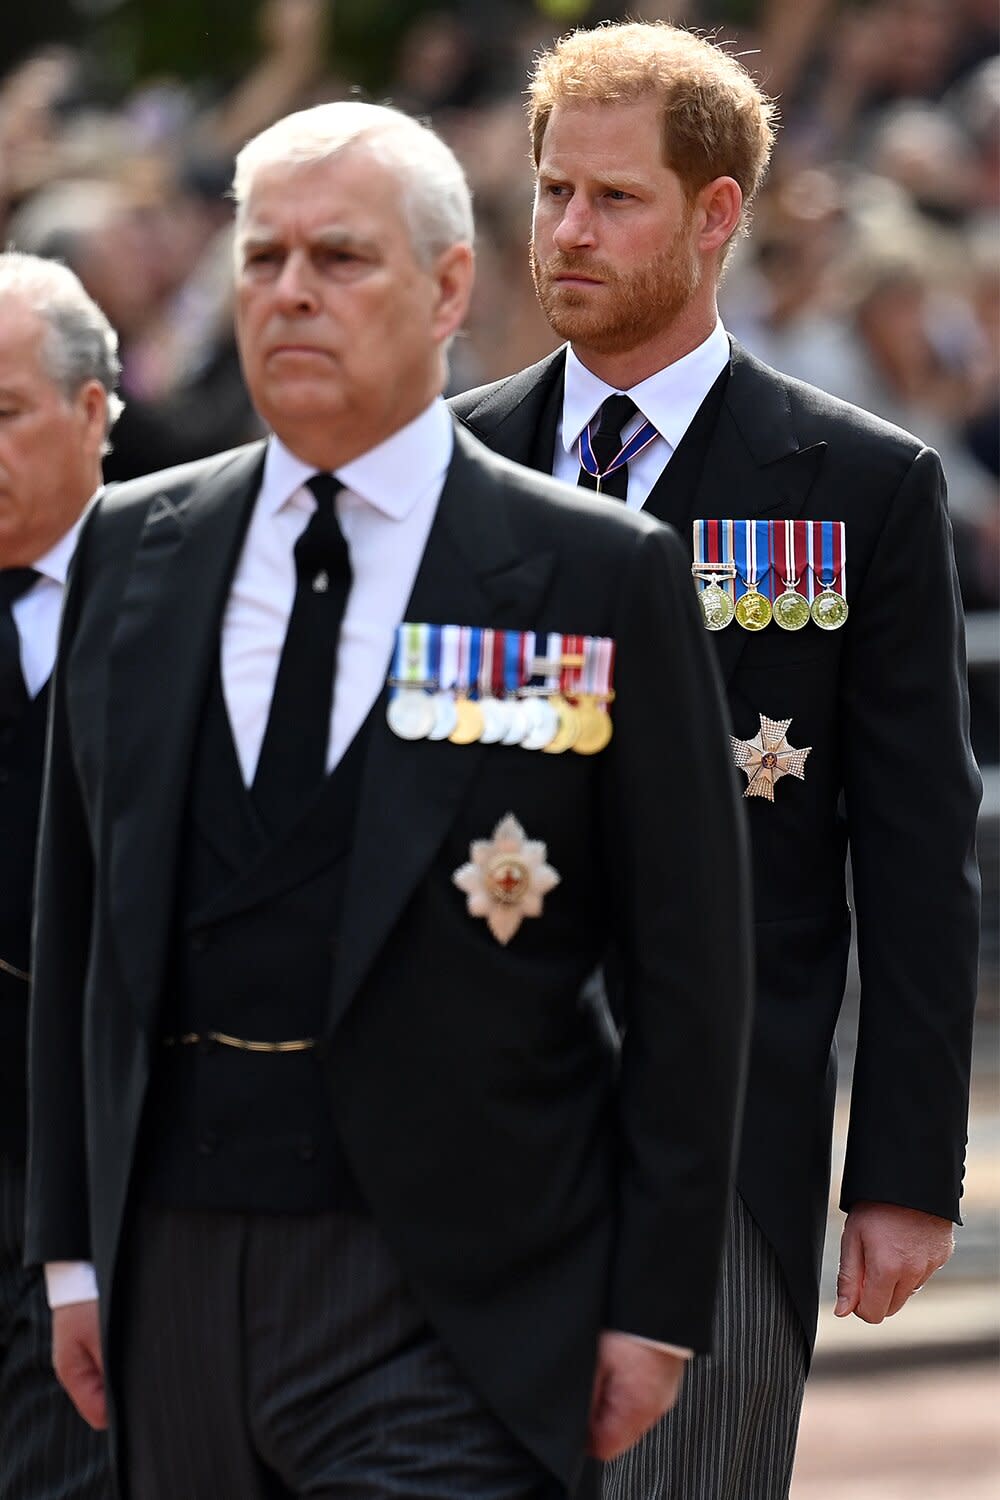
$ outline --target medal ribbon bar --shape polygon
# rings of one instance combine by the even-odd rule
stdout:
[[[723,628],[733,614],[721,605],[720,594],[726,594],[734,607],[747,593],[756,590],[773,605],[783,593],[798,592],[811,607],[819,593],[835,594],[846,604],[846,523],[829,520],[770,520],[750,519],[696,519],[693,525],[693,573],[699,597],[712,590],[714,620],[710,628]],[[837,618],[846,619],[846,607]]]

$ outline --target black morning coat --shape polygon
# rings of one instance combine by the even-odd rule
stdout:
[[[739,1108],[750,992],[744,825],[730,769],[723,702],[678,538],[657,524],[508,464],[456,427],[456,449],[406,614],[410,620],[611,636],[617,643],[613,742],[595,757],[395,738],[379,709],[369,743],[327,1019],[329,1096],[340,1140],[362,1193],[434,1325],[472,1381],[519,1439],[568,1485],[582,1454],[597,1332],[606,1326],[700,1349],[708,1348]],[[53,689],[50,755],[41,840],[31,1051],[32,1100],[27,1245],[30,1260],[91,1259],[97,1264],[112,1401],[118,1377],[115,1329],[117,1256],[161,1005],[187,774],[243,519],[260,486],[263,444],[110,489],[91,511],[76,554]],[[562,881],[505,948],[468,911],[451,875],[509,811],[546,850]],[[612,937],[624,951],[627,1036],[620,1054],[577,997]]]
[[[828,633],[811,624],[792,634],[773,624],[753,636],[734,623],[711,636],[737,737],[756,735],[760,716],[792,721],[787,738],[795,747],[811,747],[802,782],[787,776],[776,785],[774,803],[748,798],[756,955],[756,1007],[737,1187],[778,1256],[810,1347],[814,1336],[828,1192],[836,1064],[834,1030],[845,986],[851,926],[844,874],[849,846],[861,975],[861,1012],[841,1206],[874,1199],[958,1220],[962,1186],[977,959],[979,891],[974,845],[981,782],[970,749],[963,625],[942,472],[936,454],[896,427],[764,366],[734,342],[721,406],[688,484],[672,484],[669,464],[641,512],[676,527],[690,565],[694,519],[793,518],[845,521],[849,618],[843,628]],[[452,408],[491,449],[516,461],[550,471],[561,408],[565,354],[561,349],[526,371],[454,399]],[[719,845],[716,869],[724,869],[730,851]],[[672,788],[661,772],[648,789]]]

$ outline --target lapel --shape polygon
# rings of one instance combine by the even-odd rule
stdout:
[[[796,434],[788,388],[782,377],[749,355],[739,344],[732,340],[731,372],[719,419],[711,439],[689,511],[678,523],[685,544],[693,553],[692,526],[694,519],[721,517],[787,519],[798,517],[819,471],[827,445],[822,442],[802,447]],[[749,634],[734,623],[714,637],[723,678],[728,682],[737,666]]]
[[[406,742],[393,735],[385,721],[385,690],[375,707],[354,838],[328,1022],[330,1033],[341,1020],[377,954],[439,848],[487,749],[482,745],[460,746],[426,741]],[[405,616],[408,620],[528,629],[547,590],[554,560],[551,553],[523,554],[511,529],[503,475],[480,446],[457,426],[455,451]]]
[[[562,394],[566,352],[564,346],[494,388],[465,418],[466,423],[489,448],[504,457],[545,473],[550,473]]]
[[[246,448],[178,502],[165,494],[155,496],[149,508],[123,594],[111,647],[107,758],[110,813],[110,904],[121,966],[132,1000],[147,1028],[155,1022],[174,901],[175,864],[195,733],[219,645],[221,616],[236,559],[260,480],[264,451],[263,443]]]

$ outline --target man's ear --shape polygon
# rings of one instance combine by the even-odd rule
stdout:
[[[474,278],[474,253],[470,245],[456,244],[441,252],[435,264],[434,275],[437,286],[437,301],[433,323],[434,338],[443,343],[450,339],[464,323],[470,302]]]
[[[95,452],[101,452],[107,433],[108,397],[103,385],[96,379],[89,379],[81,386],[76,397],[76,408],[80,417],[86,446],[95,445]]]
[[[707,183],[698,193],[695,205],[699,224],[698,247],[703,254],[710,255],[720,251],[732,236],[739,224],[743,205],[742,190],[733,177],[721,176]]]

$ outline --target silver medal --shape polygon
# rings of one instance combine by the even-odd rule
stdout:
[[[528,710],[529,729],[521,743],[523,748],[530,750],[541,750],[551,743],[559,729],[559,718],[557,712],[546,698],[539,696],[527,700],[524,706]]]
[[[483,716],[484,728],[479,740],[483,743],[492,744],[501,742],[509,726],[508,704],[490,696],[486,696],[479,699],[479,706]]]
[[[507,699],[505,704],[509,715],[507,732],[503,735],[502,744],[510,746],[521,745],[529,729],[528,702],[523,700],[513,699]]]
[[[442,690],[433,695],[429,700],[433,715],[433,725],[426,735],[429,740],[436,741],[447,739],[458,725],[458,715],[454,697],[450,691]]]
[[[390,728],[398,737],[412,741],[427,737],[434,726],[436,716],[432,701],[424,691],[414,688],[402,688],[390,699],[387,709],[387,721]]]

